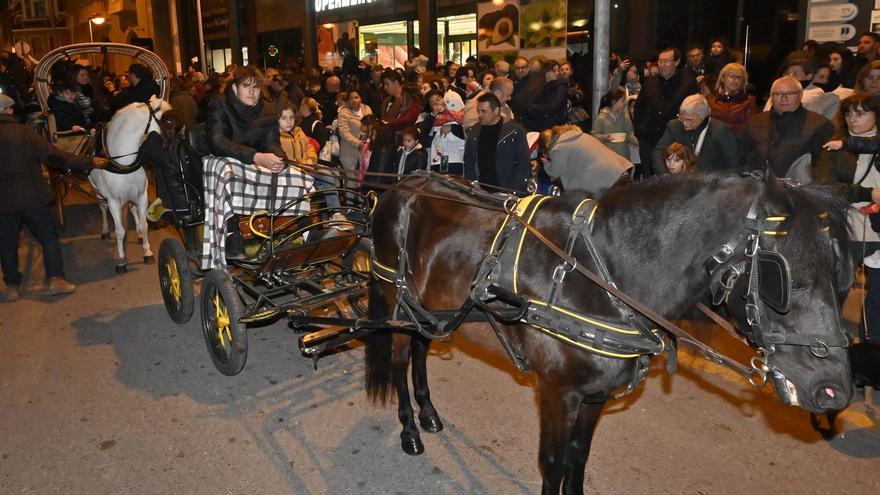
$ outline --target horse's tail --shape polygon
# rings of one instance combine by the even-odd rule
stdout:
[[[378,330],[364,338],[366,359],[365,384],[368,398],[375,403],[385,405],[392,394],[393,387],[391,362],[392,354],[392,337],[390,331],[384,330]],[[379,319],[387,317],[389,312],[381,283],[373,277],[369,284],[369,295],[368,314],[370,319]]]

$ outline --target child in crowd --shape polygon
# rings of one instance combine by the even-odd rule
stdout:
[[[429,170],[442,173],[447,173],[460,176],[464,175],[464,151],[465,145],[463,125],[464,104],[459,94],[453,91],[447,91],[444,95],[434,92],[428,94],[428,101],[430,108],[430,113],[426,113],[421,116],[422,121],[418,124],[421,130],[423,143],[428,142],[428,159]]]
[[[690,175],[694,175],[698,173],[697,162],[697,156],[691,148],[679,142],[672,142],[664,151],[664,160],[668,171],[673,174]]]
[[[419,142],[419,131],[414,127],[411,126],[406,128],[401,132],[402,142],[402,146],[398,148],[396,159],[398,175],[408,174],[417,170],[425,170],[427,162],[427,154],[425,150]]]
[[[318,156],[316,150],[300,127],[296,125],[296,113],[290,103],[285,100],[278,122],[282,149],[290,160],[307,165],[317,165]],[[330,219],[338,230],[349,230],[351,225],[340,211],[340,203],[337,191],[331,191],[324,194],[327,208],[335,210]],[[336,185],[331,177],[323,170],[316,173],[310,170],[300,169],[304,174],[314,176],[314,187],[318,190],[336,189]]]
[[[614,88],[606,93],[602,98],[600,104],[600,110],[595,122],[591,134],[613,151],[626,159],[630,159],[630,146],[638,146],[638,140],[635,136],[632,121],[627,106],[626,92],[620,88]]]

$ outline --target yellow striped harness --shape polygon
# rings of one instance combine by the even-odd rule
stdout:
[[[609,294],[612,303],[622,311],[619,319],[627,320],[628,324],[623,324],[592,315],[586,315],[559,305],[557,301],[564,278],[575,268],[562,261],[553,272],[548,300],[541,300],[521,294],[521,273],[522,251],[528,231],[513,215],[531,225],[540,207],[553,198],[548,196],[530,196],[520,200],[502,224],[495,236],[489,254],[482,263],[474,282],[471,296],[478,308],[498,319],[507,322],[520,321],[528,324],[551,336],[576,347],[605,356],[619,358],[634,358],[662,353],[665,347],[661,334],[649,326],[649,322]],[[566,253],[571,255],[579,239],[583,241],[593,262],[606,282],[613,283],[609,273],[593,243],[590,232],[598,203],[594,199],[585,199],[578,204],[571,217]]]

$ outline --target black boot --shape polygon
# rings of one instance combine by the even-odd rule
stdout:
[[[225,256],[227,260],[240,260],[245,258],[244,251],[244,244],[242,234],[239,225],[239,215],[233,215],[227,222],[227,232],[225,240]]]

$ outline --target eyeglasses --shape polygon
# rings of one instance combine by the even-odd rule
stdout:
[[[876,82],[880,81],[880,75],[872,76],[870,75],[866,75],[864,78],[865,80],[873,82]]]
[[[773,97],[784,98],[792,98],[797,96],[801,94],[801,91],[797,91],[795,92],[775,92],[771,93],[772,98]]]
[[[524,70],[528,69],[528,66],[526,65],[522,65],[524,66],[514,66],[514,69],[517,70]]]

